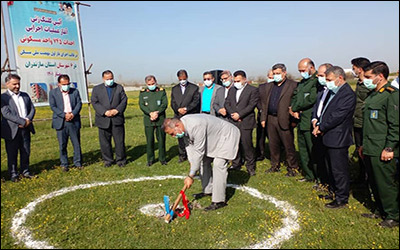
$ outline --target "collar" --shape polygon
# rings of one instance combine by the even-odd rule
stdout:
[[[19,97],[21,92],[20,92],[17,94],[16,94],[8,89],[9,90],[7,90],[10,96],[15,96]]]

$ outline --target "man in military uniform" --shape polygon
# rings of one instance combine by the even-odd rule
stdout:
[[[144,121],[145,131],[147,143],[147,166],[151,166],[155,162],[154,149],[154,131],[155,129],[157,138],[159,151],[159,159],[162,165],[167,165],[166,159],[165,144],[165,140],[166,136],[164,131],[161,128],[165,118],[165,111],[168,105],[168,102],[165,90],[157,86],[157,82],[155,76],[151,75],[146,76],[145,80],[147,87],[141,90],[139,97],[139,102],[140,108],[144,114]]]
[[[394,158],[399,156],[399,92],[388,83],[389,67],[383,62],[376,61],[364,67],[364,83],[367,88],[374,90],[365,101],[364,113],[363,136],[363,145],[360,150],[360,155],[364,155],[364,161],[368,175],[370,184],[374,197],[376,206],[383,221],[379,223],[380,226],[392,228],[399,225],[399,205],[398,201],[399,193],[398,178],[396,178],[396,164]],[[380,218],[375,212],[371,214],[363,214],[362,216],[369,218]]]
[[[365,100],[368,96],[373,90],[368,89],[363,83],[364,78],[364,74],[363,67],[367,66],[370,62],[367,58],[359,57],[360,58],[355,58],[351,60],[353,75],[358,78],[356,89],[356,94],[357,98],[356,107],[354,115],[354,137],[356,146],[355,153],[358,153],[359,148],[362,144],[362,140],[363,134],[362,135],[363,119],[363,112],[362,110],[365,103]],[[359,157],[359,171],[358,182],[362,183],[366,183],[366,176],[365,165],[362,159]]]
[[[317,72],[315,68],[315,65],[312,60],[308,58],[303,58],[298,65],[298,70],[303,78],[299,83],[293,94],[291,105],[289,108],[289,112],[294,118],[299,119],[299,123],[297,127],[298,139],[298,145],[300,156],[301,167],[305,178],[300,179],[301,182],[313,182],[316,178],[316,167],[312,160],[312,133],[311,118],[313,107],[317,99],[317,93],[318,81]]]

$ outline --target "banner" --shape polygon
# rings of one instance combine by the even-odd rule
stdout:
[[[50,90],[57,87],[57,79],[59,75],[66,74],[70,76],[71,86],[79,90],[83,103],[88,103],[88,98],[81,46],[81,40],[76,11],[76,4],[72,1],[8,1],[8,6],[13,45],[15,54],[17,73],[21,78],[21,91],[29,93],[35,106],[44,106],[49,105],[49,94]]]

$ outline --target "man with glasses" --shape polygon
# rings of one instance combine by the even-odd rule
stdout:
[[[208,71],[203,73],[204,86],[199,87],[200,99],[201,100],[200,105],[200,111],[201,113],[210,114],[215,116],[216,112],[219,112],[213,108],[213,104],[215,101],[217,91],[222,87],[216,84],[215,85],[214,78],[211,72]]]

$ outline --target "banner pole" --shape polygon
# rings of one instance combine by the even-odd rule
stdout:
[[[1,4],[1,16],[2,26],[4,38],[5,48],[6,56],[6,60],[3,67],[1,69],[1,75],[4,72],[9,72],[14,71],[16,70],[11,70],[10,65],[9,55],[8,48],[7,39],[6,35],[5,24],[3,10],[3,1]],[[7,68],[6,70],[6,66],[7,64]]]
[[[83,58],[84,69],[86,85],[87,94],[88,104],[89,119],[90,127],[91,128],[93,127],[92,120],[91,108],[89,96],[88,80],[87,76],[89,73],[86,68],[86,64],[84,51],[83,42],[82,31],[80,18],[80,14],[79,7],[81,4],[88,7],[92,7],[91,6],[87,4],[83,4],[79,2],[75,2],[77,5],[77,13],[78,19],[79,33],[81,41],[82,58]]]

